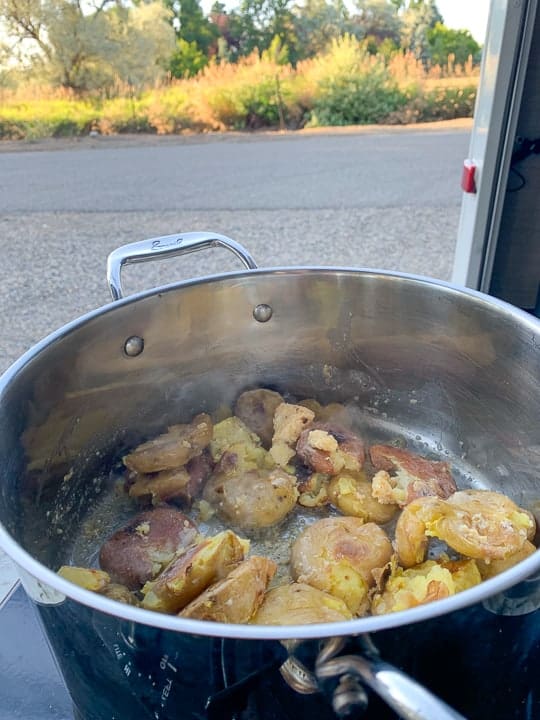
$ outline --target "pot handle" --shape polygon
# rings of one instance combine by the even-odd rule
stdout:
[[[121,270],[124,265],[146,262],[191,253],[203,249],[214,247],[223,247],[229,250],[239,258],[248,269],[255,269],[257,266],[252,256],[243,246],[228,237],[212,232],[189,232],[163,236],[147,239],[122,246],[110,253],[107,262],[107,280],[113,300],[120,300],[123,296],[121,281]]]
[[[344,638],[332,638],[325,643],[317,658],[313,674],[293,654],[296,641],[289,641],[285,644],[290,653],[289,658],[281,668],[281,674],[291,687],[298,692],[313,693],[323,688],[324,682],[334,678],[339,682],[333,693],[332,703],[334,710],[339,717],[350,717],[353,710],[357,709],[361,712],[367,708],[367,697],[362,690],[362,685],[370,688],[394,710],[402,720],[467,720],[464,717],[409,676],[397,668],[381,659],[368,636],[362,636],[362,642],[364,653],[336,656],[344,647],[345,642]]]

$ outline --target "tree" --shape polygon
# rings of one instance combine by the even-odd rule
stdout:
[[[437,8],[435,0],[410,0],[407,7],[403,12],[402,39],[402,44],[404,48],[410,51],[427,66],[431,60],[431,47],[428,38],[428,32],[438,23],[442,23],[443,19]]]
[[[332,40],[352,32],[353,28],[348,11],[343,0],[307,0],[301,5],[297,5],[293,10],[295,30],[300,58],[308,58],[324,51]]]
[[[297,44],[293,14],[290,5],[291,0],[242,0],[238,12],[230,14],[230,26],[238,44],[239,54],[248,55],[256,49],[261,52],[269,47],[274,37],[278,36],[281,44],[288,46],[291,60],[295,58]]]
[[[191,77],[197,75],[209,62],[208,56],[203,53],[196,42],[189,42],[179,37],[176,42],[176,47],[174,52],[169,61],[169,68],[173,77],[180,78]]]
[[[356,6],[358,11],[357,15],[353,18],[359,31],[358,36],[365,38],[374,38],[376,44],[379,44],[386,39],[390,39],[395,43],[399,43],[402,24],[395,5],[391,2],[387,0],[356,0]]]
[[[165,58],[171,53],[174,45],[174,35],[167,20],[167,12],[160,2],[152,2],[128,8],[110,0],[103,0],[99,5],[85,6],[85,13],[77,0],[0,0],[0,17],[4,19],[7,31],[21,51],[30,72],[37,74],[52,83],[80,92],[109,89],[117,79],[132,84],[149,82],[164,73]]]
[[[203,53],[208,53],[210,46],[215,42],[216,34],[210,20],[205,16],[200,4],[199,0],[163,0],[165,5],[171,11],[171,22],[178,38],[184,39],[187,43],[196,43]]]
[[[443,66],[447,64],[450,55],[454,55],[454,61],[459,64],[465,64],[471,56],[474,62],[478,62],[481,48],[468,30],[458,30],[450,29],[438,21],[434,27],[428,30],[427,37],[430,49],[432,63]]]

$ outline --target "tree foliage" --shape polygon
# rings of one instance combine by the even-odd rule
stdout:
[[[472,36],[468,30],[455,30],[447,27],[438,21],[428,32],[427,37],[430,48],[432,62],[437,64],[444,65],[448,62],[448,58],[452,55],[455,63],[464,65],[471,56],[474,62],[478,62],[480,54],[480,46]]]
[[[25,67],[36,78],[83,93],[88,91],[106,94],[124,82],[135,88],[171,77],[182,78],[194,76],[210,63],[235,62],[256,52],[278,64],[292,64],[325,53],[332,44],[345,37],[362,41],[363,53],[380,56],[387,64],[396,53],[410,51],[427,66],[436,63],[446,65],[449,54],[460,64],[470,56],[479,57],[479,47],[468,31],[445,28],[435,0],[353,0],[354,6],[346,0],[237,0],[237,5],[231,9],[220,0],[216,0],[207,17],[203,11],[200,0],[0,0],[0,38],[8,38],[12,57],[18,53],[20,67]],[[6,85],[12,75],[1,67],[5,51],[0,53],[0,84]]]
[[[33,73],[51,82],[76,91],[105,90],[117,81],[138,85],[147,84],[163,73],[174,47],[174,34],[168,21],[168,12],[160,2],[151,2],[128,8],[106,0],[84,12],[78,0],[0,0],[0,14],[24,61]]]
[[[351,20],[350,15],[343,0],[307,0],[302,4],[296,6],[293,10],[293,19],[298,48],[298,54],[300,58],[309,58],[324,51],[332,41],[346,34],[352,34],[355,28]]]

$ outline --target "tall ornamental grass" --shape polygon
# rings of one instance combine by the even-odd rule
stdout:
[[[131,88],[122,88],[117,97],[107,98],[94,94],[80,99],[69,92],[27,85],[14,91],[0,90],[0,138],[13,139],[86,135],[92,130],[103,134],[132,133],[142,132],[162,134],[194,132],[384,123],[399,124],[473,116],[478,77],[471,67],[456,67],[450,57],[448,65],[427,70],[412,55],[398,52],[388,59],[381,55],[370,54],[364,44],[350,35],[332,41],[325,53],[300,63],[296,68],[276,62],[266,53],[255,53],[234,63],[212,63],[193,78],[174,81],[136,92]]]

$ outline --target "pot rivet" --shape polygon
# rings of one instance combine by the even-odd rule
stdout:
[[[131,357],[135,357],[141,354],[144,348],[144,341],[142,337],[136,336],[130,336],[125,342],[124,347],[124,351],[127,356]]]
[[[256,321],[263,323],[268,321],[272,317],[273,311],[272,307],[266,304],[259,304],[254,308],[253,312],[253,316]]]

